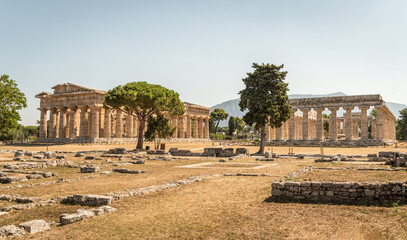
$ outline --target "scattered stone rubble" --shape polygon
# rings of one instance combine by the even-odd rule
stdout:
[[[64,214],[60,216],[60,224],[62,225],[66,225],[83,220],[83,219],[88,218],[95,216],[102,215],[105,213],[111,213],[116,211],[116,209],[112,207],[108,206],[100,206],[102,207],[87,210],[83,209],[79,209],[76,213],[70,214]]]

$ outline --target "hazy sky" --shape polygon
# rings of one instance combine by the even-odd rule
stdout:
[[[65,82],[75,83],[98,89],[105,90],[133,81],[144,81],[163,85],[180,93],[181,100],[209,106],[238,97],[239,90],[243,88],[242,79],[251,68],[252,62],[283,64],[288,72],[287,79],[290,89],[289,94],[302,93],[318,94],[342,91],[347,94],[381,94],[386,101],[407,103],[407,1],[354,1],[309,0],[259,1],[211,1],[207,0],[197,1],[190,0],[182,1],[113,1],[0,0],[0,74],[7,74],[16,81],[28,100],[28,108],[22,111],[23,124],[34,124],[39,118],[39,100],[33,96],[42,91],[51,91],[53,86]]]

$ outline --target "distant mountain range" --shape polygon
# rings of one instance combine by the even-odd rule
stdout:
[[[230,116],[239,117],[243,117],[244,113],[240,111],[240,109],[238,105],[239,101],[239,99],[235,99],[227,101],[224,102],[211,107],[212,110],[216,108],[221,108],[225,110],[229,115]],[[326,97],[343,96],[347,96],[347,95],[341,92],[336,92],[334,93],[317,95],[309,94],[295,94],[289,95],[289,99],[305,98]],[[402,109],[407,108],[407,105],[398,103],[390,102],[386,102],[386,104],[392,112],[396,117],[397,118],[399,118],[399,113]],[[226,120],[225,120],[220,123],[220,126],[227,126],[228,121]],[[338,116],[342,116],[344,111],[341,108],[338,112]],[[327,114],[330,111],[326,111]]]

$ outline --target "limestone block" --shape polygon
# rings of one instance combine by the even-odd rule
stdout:
[[[50,229],[50,226],[46,221],[42,220],[33,220],[31,221],[19,224],[19,227],[32,234],[39,232],[45,231]]]
[[[0,228],[0,238],[11,237],[17,236],[21,236],[25,234],[24,230],[15,226],[16,225],[8,225]]]
[[[60,221],[61,225],[66,225],[71,224],[75,222],[83,220],[84,216],[80,214],[75,213],[73,214],[64,214],[60,216]]]
[[[100,167],[99,166],[95,166],[87,165],[86,166],[82,166],[80,169],[80,172],[83,173],[94,173],[100,171]]]

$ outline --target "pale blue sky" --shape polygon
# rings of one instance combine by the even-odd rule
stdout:
[[[7,74],[16,81],[27,97],[29,107],[22,112],[23,124],[34,124],[39,117],[39,100],[33,96],[42,91],[50,91],[54,85],[66,82],[75,83],[98,89],[107,90],[117,85],[132,81],[144,81],[163,85],[180,93],[181,100],[209,106],[238,97],[238,91],[243,88],[242,79],[251,68],[251,62],[285,64],[291,94],[300,93],[321,94],[341,91],[347,94],[362,94],[379,93],[388,101],[407,103],[407,1],[330,1],[326,0],[242,1],[169,1],[90,1],[0,0],[0,74]]]

